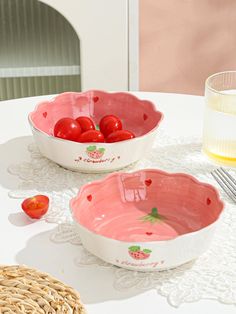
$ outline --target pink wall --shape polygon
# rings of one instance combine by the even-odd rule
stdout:
[[[171,92],[194,94],[204,94],[204,81],[209,75],[219,71],[236,69],[236,0],[140,0],[140,90]]]

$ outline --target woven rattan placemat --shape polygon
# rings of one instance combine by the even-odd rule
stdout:
[[[0,266],[0,313],[3,314],[45,314],[45,313],[49,314],[53,313],[60,314],[86,314],[85,310],[80,300],[79,294],[73,289],[47,274],[34,269],[29,268],[25,266]]]

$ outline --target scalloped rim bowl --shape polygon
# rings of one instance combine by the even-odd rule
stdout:
[[[216,189],[211,185],[200,182],[192,176],[180,173],[172,174],[158,170],[147,169],[131,173],[113,173],[102,180],[93,182],[83,186],[76,197],[71,200],[70,205],[72,215],[84,246],[88,251],[109,263],[125,268],[141,271],[155,271],[173,268],[195,259],[208,249],[220,219],[224,206]]]
[[[91,90],[86,92],[71,92],[63,93],[48,101],[44,101],[37,105],[34,111],[29,114],[29,121],[35,141],[41,153],[48,158],[67,169],[90,173],[106,172],[120,169],[133,163],[144,157],[151,149],[155,138],[158,127],[163,117],[162,113],[156,110],[154,104],[150,101],[138,99],[137,97],[129,93],[124,92],[114,93],[109,93],[102,91]],[[98,125],[100,120],[103,116],[109,114],[116,115],[122,119],[124,129],[134,132],[137,138],[115,143],[80,143],[61,139],[53,136],[53,129],[56,122],[63,117],[69,117],[76,118],[83,115],[90,116]],[[94,153],[96,154],[91,153],[91,147]]]

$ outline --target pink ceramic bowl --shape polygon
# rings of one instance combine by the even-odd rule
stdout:
[[[132,173],[114,173],[99,181],[93,182],[82,187],[78,195],[70,203],[71,211],[83,244],[87,250],[107,262],[125,268],[141,271],[149,271],[169,269],[193,260],[206,251],[209,246],[223,210],[223,204],[214,186],[200,182],[190,175],[182,174],[171,174],[158,170],[142,170]]]
[[[131,94],[123,92],[115,93],[110,93],[99,91],[89,91],[81,93],[70,92],[61,94],[52,100],[40,103],[33,112],[29,114],[29,120],[35,140],[42,154],[62,166],[69,169],[85,172],[100,172],[117,170],[137,161],[150,151],[155,138],[157,129],[163,116],[161,112],[155,110],[155,106],[149,101],[145,100],[141,100]],[[83,115],[91,117],[97,125],[102,117],[110,114],[117,115],[123,121],[123,128],[133,132],[137,138],[115,143],[78,143],[57,138],[53,136],[53,129],[55,124],[60,118],[67,117],[76,118]],[[96,154],[91,154],[92,150]]]

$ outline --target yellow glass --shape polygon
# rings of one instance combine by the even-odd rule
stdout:
[[[205,89],[205,102],[206,100],[203,130],[203,151],[208,157],[224,165],[236,166],[236,71],[229,71],[217,73],[211,76],[206,80]]]

